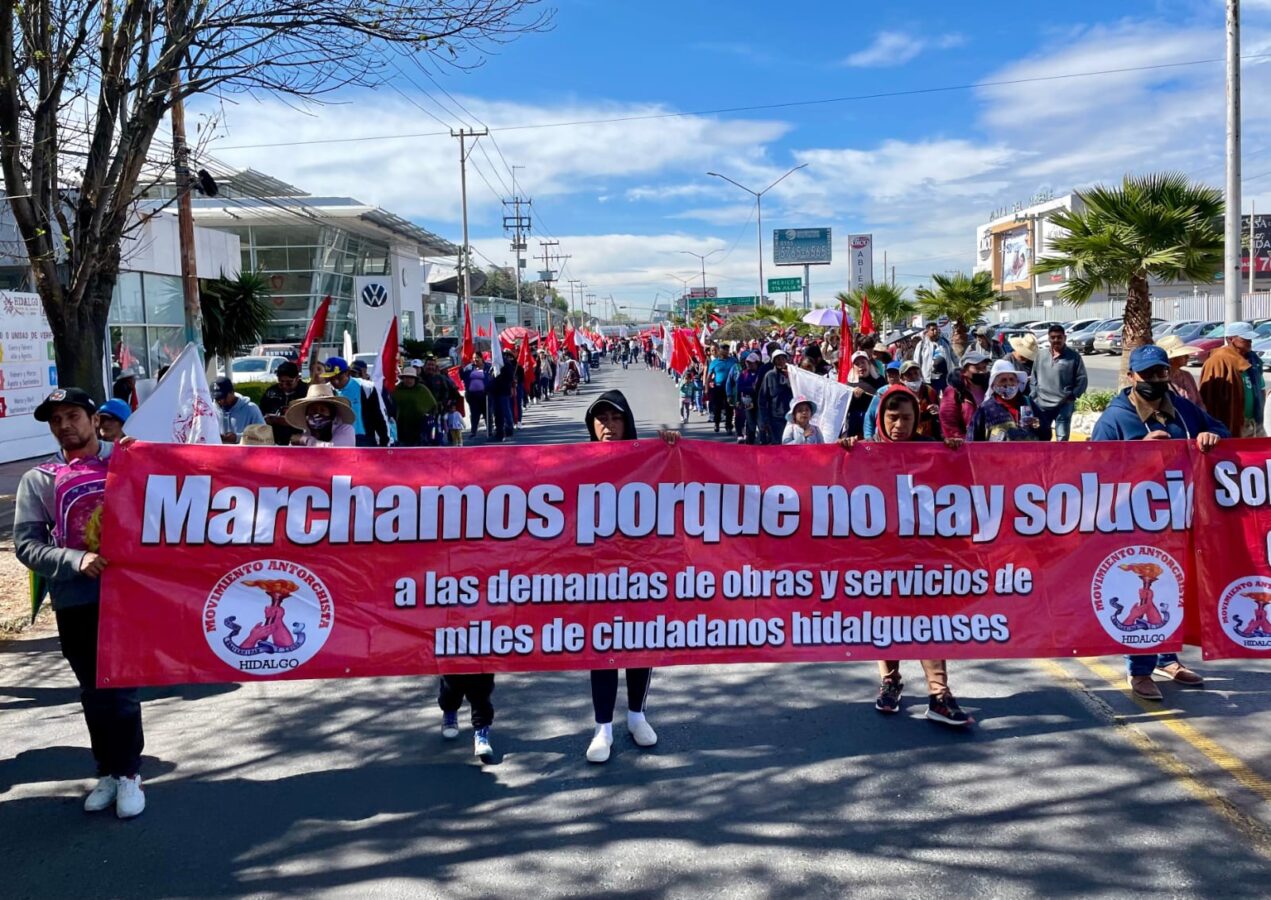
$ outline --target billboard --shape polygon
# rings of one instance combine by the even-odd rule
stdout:
[[[873,271],[873,263],[872,234],[849,234],[848,238],[851,263],[851,287],[857,291],[874,282]]]
[[[50,452],[55,446],[47,425],[35,421],[32,415],[36,406],[58,385],[52,334],[38,294],[0,292],[0,461],[10,461]]]
[[[358,276],[354,278],[354,304],[357,330],[357,353],[379,352],[389,323],[399,312],[394,294],[394,287],[391,275],[377,276]]]
[[[773,233],[773,260],[775,265],[827,265],[832,262],[831,235],[831,228],[806,228],[804,229],[776,229]]]
[[[706,287],[704,288],[693,288],[689,290],[687,296],[692,299],[715,299],[718,295],[718,291],[717,287]]]
[[[1256,215],[1243,217],[1241,249],[1241,271],[1247,274],[1250,270],[1251,243],[1255,273],[1271,273],[1271,216]]]
[[[1030,278],[1031,264],[1031,250],[1027,225],[998,234],[1000,267],[1000,282],[1003,287],[1021,283],[1027,284]]]

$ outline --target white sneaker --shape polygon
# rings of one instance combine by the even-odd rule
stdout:
[[[596,763],[606,763],[610,756],[612,741],[612,737],[603,729],[598,728],[586,751],[586,757],[589,762]]]
[[[106,809],[115,803],[118,787],[118,779],[112,776],[104,776],[99,779],[96,785],[86,797],[83,806],[86,813],[98,812]]]
[[[651,747],[656,745],[658,738],[656,733],[646,719],[641,719],[634,722],[628,719],[628,728],[635,743],[641,747]]]
[[[145,796],[140,774],[129,777],[118,778],[118,791],[116,801],[116,813],[118,818],[124,819],[134,817],[142,813],[145,808]]]

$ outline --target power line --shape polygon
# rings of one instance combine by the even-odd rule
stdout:
[[[989,87],[1009,86],[1147,71],[1162,70],[1225,62],[1225,58],[1209,58],[1195,60],[1028,77],[851,95],[692,111],[655,113],[594,119],[509,125],[489,129],[501,132],[596,125],[783,109],[953,92]],[[365,142],[449,135],[447,131],[407,133],[227,146],[220,150],[235,150],[320,144]],[[1243,56],[1243,60],[1271,59],[1271,53]]]

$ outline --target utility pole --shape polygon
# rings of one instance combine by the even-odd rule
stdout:
[[[482,136],[487,136],[489,132],[484,128],[480,131],[462,128],[456,130],[451,128],[451,136],[459,138],[460,153],[463,248],[462,266],[464,295],[462,311],[466,314],[462,318],[465,322],[471,311],[471,289],[470,285],[471,251],[469,240],[469,229],[466,184],[466,161],[468,153],[465,140],[469,137],[476,139]]]
[[[1241,238],[1242,234],[1241,169],[1240,36],[1240,0],[1226,0],[1226,175],[1224,280],[1225,322],[1229,324],[1243,319],[1242,306]]]
[[[525,236],[531,229],[531,216],[521,214],[521,205],[529,207],[533,201],[519,197],[516,181],[516,171],[524,166],[511,166],[513,194],[512,200],[503,200],[504,209],[510,206],[513,210],[513,216],[504,215],[503,220],[504,231],[512,233],[512,248],[516,255],[515,283],[516,287],[517,315],[518,324],[525,325],[522,306],[521,281],[522,254],[527,248]]]
[[[192,208],[189,150],[186,141],[183,100],[181,92],[181,79],[179,72],[173,75],[171,89],[172,99],[171,114],[176,185],[178,196],[178,228],[181,274],[185,313],[186,341],[195,343],[202,350],[203,344],[201,307],[197,279],[194,228]]]

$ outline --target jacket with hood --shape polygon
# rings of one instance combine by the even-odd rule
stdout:
[[[879,404],[875,415],[873,436],[871,440],[877,442],[895,442],[887,435],[883,426],[884,414],[887,407],[896,402],[897,397],[906,396],[912,403],[916,413],[914,430],[907,442],[933,442],[934,438],[922,435],[918,431],[918,426],[921,420],[921,405],[918,398],[909,388],[902,384],[898,384],[889,386]]]
[[[601,394],[587,409],[585,415],[585,422],[589,438],[593,442],[598,440],[595,434],[593,425],[598,407],[606,405],[618,410],[622,414],[624,421],[624,435],[622,440],[637,440],[637,434],[635,420],[629,404],[623,393],[617,390],[610,390]]]
[[[1194,404],[1179,396],[1168,396],[1168,404],[1163,403],[1158,415],[1152,417],[1151,424],[1144,420],[1129,396],[1133,388],[1126,388],[1117,394],[1095,424],[1090,440],[1141,440],[1151,431],[1163,431],[1176,439],[1191,439],[1203,432],[1212,432],[1223,438],[1230,437],[1230,433],[1225,426]]]

